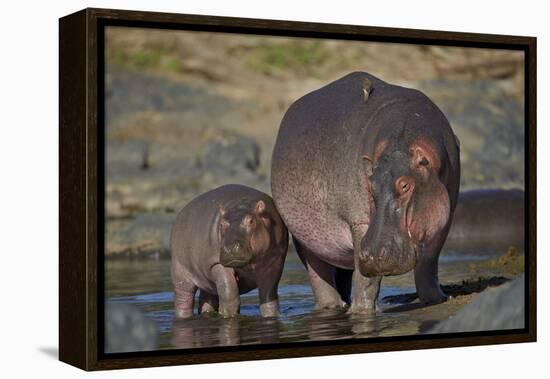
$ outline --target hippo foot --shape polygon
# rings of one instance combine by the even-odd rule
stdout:
[[[419,298],[421,303],[427,305],[433,305],[442,303],[447,301],[448,300],[448,296],[440,289],[440,286],[429,291],[425,291],[419,292]]]
[[[220,303],[219,310],[219,314],[224,318],[230,318],[234,317],[238,315],[240,310],[240,305],[238,301],[234,301],[236,302],[231,302],[226,304]]]
[[[349,308],[347,312],[348,314],[359,315],[375,315],[378,309],[378,305],[374,306],[375,307],[371,306],[366,307],[364,306],[354,305],[353,302],[350,308]]]
[[[420,298],[421,303],[427,305],[433,305],[442,303],[447,301],[448,300],[448,296],[442,293],[440,294],[442,295],[434,295],[433,297],[425,298]]]
[[[260,306],[260,312],[263,318],[264,317],[279,317],[279,305],[278,300],[274,300],[265,303],[261,303]]]
[[[237,317],[237,314],[221,314],[220,312],[220,316],[221,315],[223,319],[232,319]]]
[[[222,318],[227,319],[233,318],[237,316],[238,314],[238,312],[229,312],[220,310],[219,314]]]
[[[444,302],[448,299],[447,295],[442,290],[437,275],[438,266],[437,265],[437,259],[432,259],[419,263],[415,269],[414,273],[417,292],[420,302],[424,304],[438,304]]]
[[[345,302],[341,300],[340,301],[320,302],[316,303],[315,308],[315,310],[325,310],[342,309],[346,309],[350,306]]]
[[[175,315],[176,319],[185,319],[193,317],[194,314],[192,308],[191,310],[185,309],[176,309]]]

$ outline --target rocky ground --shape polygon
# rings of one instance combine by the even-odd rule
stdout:
[[[419,301],[416,293],[409,293],[387,296],[381,300],[385,313],[407,312],[410,318],[422,321],[418,330],[414,329],[410,334],[421,333],[443,333],[486,330],[519,329],[524,327],[525,283],[525,256],[512,247],[500,255],[468,264],[468,269],[450,276],[443,272],[439,274],[446,279],[441,289],[450,297],[445,303],[429,306],[422,305]],[[394,283],[408,278],[384,278],[384,283]],[[460,277],[465,278],[456,281]]]
[[[461,142],[462,176],[461,189],[482,188],[524,188],[523,55],[519,52],[445,47],[299,39],[112,28],[106,34],[107,75],[106,80],[106,256],[162,256],[168,253],[169,229],[177,211],[199,193],[227,183],[242,183],[270,193],[270,166],[271,152],[281,118],[290,104],[306,93],[355,70],[367,71],[387,81],[422,90],[445,112]]]

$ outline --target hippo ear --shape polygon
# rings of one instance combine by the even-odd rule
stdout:
[[[438,153],[436,151],[430,144],[424,143],[419,142],[414,144],[410,147],[411,161],[411,167],[418,172],[420,172],[424,177],[428,177],[439,172],[441,164]]]
[[[366,102],[367,102],[368,99],[370,94],[372,91],[372,84],[368,78],[365,78],[363,82],[362,90],[363,92],[363,101]]]
[[[258,200],[255,206],[255,213],[260,214],[264,212],[266,207],[265,202],[262,200]]]
[[[426,167],[430,165],[430,162],[426,153],[423,149],[419,147],[414,147],[412,153],[413,151],[412,165],[416,168]]]

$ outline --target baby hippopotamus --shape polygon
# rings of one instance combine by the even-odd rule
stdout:
[[[277,288],[281,277],[288,247],[288,232],[273,203],[272,198],[264,193],[245,186],[232,184],[223,186],[207,192],[195,198],[180,211],[172,228],[171,241],[172,266],[171,272],[175,295],[175,305],[176,317],[185,318],[193,315],[195,292],[200,288],[199,303],[199,313],[217,311],[226,318],[239,314],[240,302],[240,294],[259,288],[260,311],[263,317],[276,317],[279,312]]]

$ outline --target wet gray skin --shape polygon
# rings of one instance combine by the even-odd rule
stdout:
[[[361,242],[360,261],[359,268],[364,276],[397,275],[405,273],[416,267],[417,260],[437,254],[435,250],[440,249],[440,242],[444,241],[451,218],[449,194],[441,182],[439,175],[427,175],[423,167],[431,164],[427,157],[422,157],[418,164],[411,163],[411,157],[403,151],[408,151],[407,144],[400,138],[396,138],[393,143],[385,143],[386,147],[372,169],[372,173],[368,178],[374,204],[373,221]]]
[[[422,106],[408,104],[403,106],[405,113],[411,113],[415,116],[403,122],[403,126],[388,136],[381,137],[383,142],[376,142],[378,147],[373,158],[366,156],[367,178],[367,188],[372,196],[372,221],[361,242],[361,249],[358,256],[358,267],[361,273],[368,277],[399,275],[415,269],[415,279],[420,298],[425,303],[437,303],[446,300],[446,295],[440,289],[437,276],[437,263],[440,251],[447,236],[456,202],[459,177],[459,169],[453,169],[453,159],[449,159],[450,152],[443,149],[437,148],[438,128],[444,127],[447,122],[442,114],[434,109],[426,109]],[[411,106],[415,109],[414,113],[406,109]],[[416,130],[422,133],[410,133],[409,130]],[[427,118],[416,116],[421,114]]]
[[[360,270],[364,276],[395,275],[405,273],[414,268],[416,261],[417,244],[412,241],[405,229],[400,227],[406,223],[406,216],[413,203],[409,199],[404,199],[398,195],[394,184],[398,178],[403,177],[409,173],[408,162],[408,157],[399,150],[397,150],[382,157],[374,174],[370,176],[371,188],[376,206],[374,221],[361,241]],[[410,186],[410,183],[403,183],[402,186]]]
[[[220,222],[221,243],[220,256],[220,262],[223,266],[237,268],[243,267],[250,263],[255,257],[255,253],[250,244],[251,237],[256,231],[256,218],[254,212],[251,212],[249,204],[243,203],[230,210],[223,210],[222,216]]]
[[[307,269],[318,309],[350,306],[351,313],[374,313],[382,276],[395,275],[414,269],[417,291],[423,303],[439,303],[447,299],[440,288],[438,277],[438,258],[449,229],[458,194],[460,179],[460,162],[458,141],[444,115],[430,99],[419,91],[389,84],[367,73],[354,72],[302,97],[292,104],[282,120],[272,158],[272,193],[277,208],[293,237],[297,252]]]
[[[258,287],[261,315],[267,317],[277,316],[279,312],[277,288],[281,277],[288,246],[288,232],[273,204],[272,199],[264,193],[242,185],[226,185],[200,195],[191,201],[178,215],[172,229],[171,240],[172,268],[172,279],[175,295],[176,318],[185,318],[193,316],[195,292],[200,289],[198,313],[217,312],[228,317],[238,314],[240,307],[240,295]]]

